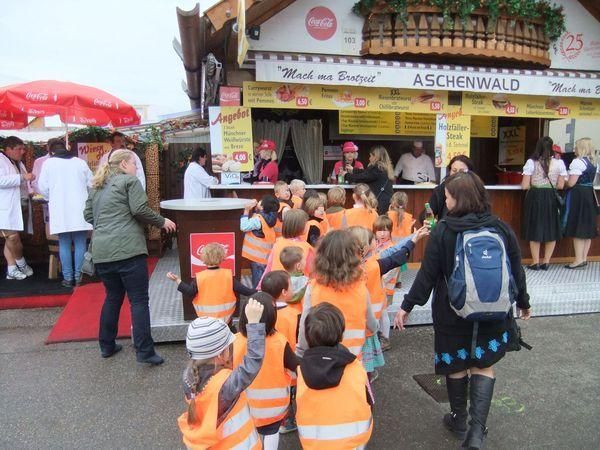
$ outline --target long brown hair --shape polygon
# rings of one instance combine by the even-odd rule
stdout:
[[[474,172],[461,172],[449,177],[446,181],[445,188],[451,196],[455,199],[456,203],[455,207],[447,213],[448,215],[460,217],[470,213],[483,213],[490,212],[491,207],[488,195],[482,180]]]
[[[405,211],[408,201],[408,197],[406,193],[401,191],[398,191],[393,194],[390,200],[390,205],[389,210],[396,214],[396,219],[399,227],[402,222],[404,217]]]
[[[377,209],[378,203],[377,199],[367,184],[359,183],[354,188],[353,192],[356,197],[364,204],[365,208],[369,211],[373,211]]]
[[[391,160],[387,151],[384,146],[375,146],[370,150],[370,154],[375,157],[375,161],[369,164],[369,166],[374,166],[378,167],[381,171],[385,172],[389,180],[394,180],[395,178],[393,166]]]
[[[342,290],[358,281],[363,275],[361,256],[362,250],[358,241],[346,230],[335,230],[326,234],[318,246],[315,259],[314,270],[315,278],[319,284],[332,287],[336,290]]]

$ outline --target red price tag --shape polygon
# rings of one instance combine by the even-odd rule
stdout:
[[[306,107],[309,105],[309,101],[308,97],[302,96],[296,98],[296,105],[300,107]]]
[[[441,102],[437,101],[434,101],[430,103],[430,110],[435,111],[441,111]]]
[[[364,98],[355,98],[354,101],[354,106],[357,108],[365,108],[367,104],[367,100]]]
[[[247,152],[233,152],[232,156],[234,160],[241,163],[245,163],[249,160]]]
[[[517,110],[516,106],[509,104],[505,107],[505,113],[511,115],[516,114]]]
[[[558,113],[560,116],[564,116],[569,115],[570,110],[569,109],[569,108],[565,106],[562,106],[558,108]]]

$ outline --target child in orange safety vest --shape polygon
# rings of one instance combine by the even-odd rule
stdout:
[[[358,449],[365,448],[370,439],[373,427],[372,407],[373,401],[366,373],[362,365],[355,355],[342,345],[346,325],[342,312],[332,304],[325,302],[310,309],[306,317],[305,326],[308,345],[298,371],[297,402],[297,421],[299,438],[303,449],[308,450]]]
[[[288,246],[283,249],[280,254],[280,261],[285,271],[289,275],[290,285],[289,289],[290,293],[289,298],[286,298],[287,305],[299,316],[301,315],[304,295],[309,281],[309,277],[305,275],[304,271],[306,267],[306,257],[301,247],[295,246]]]
[[[298,361],[285,336],[275,329],[277,314],[273,297],[264,292],[259,292],[252,297],[263,305],[264,311],[261,320],[265,325],[266,338],[265,343],[265,354],[263,364],[258,374],[246,391],[251,415],[258,432],[263,438],[263,445],[266,450],[277,450],[279,441],[279,429],[288,412],[290,400],[291,374],[296,372]],[[238,327],[240,331],[236,336],[234,343],[234,349],[233,364],[234,368],[242,364],[247,344],[247,319],[244,313],[241,313]]]
[[[391,236],[393,241],[395,242],[412,234],[414,226],[416,221],[412,215],[406,211],[408,200],[408,195],[404,192],[395,192],[391,197],[389,209],[387,213],[392,222],[392,231]]]
[[[327,191],[327,203],[326,216],[331,230],[337,230],[347,228],[347,223],[345,214],[346,212],[345,206],[346,198],[346,193],[345,189],[339,186],[334,186]]]
[[[245,391],[255,379],[261,367],[265,353],[265,324],[260,322],[263,312],[264,306],[251,298],[245,308],[244,314],[246,321],[246,353],[241,365],[234,369],[232,365],[234,336],[223,320],[207,317],[199,317],[189,325],[186,338],[186,347],[191,360],[184,372],[183,377],[185,398],[188,403],[187,411],[178,418],[178,424],[183,436],[183,442],[188,449],[201,449],[224,450],[234,448],[257,450],[263,448],[251,416],[248,399]]]
[[[289,187],[287,183],[283,181],[277,181],[274,186],[274,195],[279,202],[277,217],[277,221],[274,230],[278,239],[282,234],[282,230],[283,218],[287,211],[293,208],[293,204],[291,200],[291,195]]]
[[[382,273],[386,273],[406,262],[416,242],[428,233],[428,228],[424,227],[410,240],[402,242],[388,250],[389,255],[381,259],[375,251],[376,242],[371,231],[363,227],[356,226],[348,229],[349,233],[355,238],[360,246],[365,277],[371,305],[375,317],[379,324],[383,313],[387,314],[387,299],[382,280]],[[362,349],[362,362],[372,382],[378,377],[377,367],[385,365],[383,353],[377,333],[367,331],[367,336]]]
[[[294,209],[298,209],[302,208],[303,198],[306,191],[306,186],[304,181],[298,179],[294,179],[289,183],[289,187],[291,194],[291,198],[292,206]]]
[[[264,195],[259,203],[255,201],[245,207],[244,212],[240,219],[240,230],[245,233],[243,242],[242,253],[242,257],[250,261],[252,280],[252,287],[257,286],[265,270],[268,258],[276,238],[275,227],[277,222],[277,218],[279,206],[279,201],[273,195]],[[250,213],[254,210],[253,214]]]
[[[182,281],[178,276],[171,272],[166,273],[168,278],[177,283],[178,289],[184,296],[193,298],[192,303],[199,317],[204,316],[219,318],[229,324],[232,315],[236,309],[237,301],[236,294],[250,296],[257,291],[247,287],[233,277],[233,272],[229,269],[219,267],[226,255],[224,247],[218,243],[208,243],[201,251],[201,259],[208,268],[195,274],[195,282],[187,283]]]
[[[357,184],[354,189],[353,194],[354,205],[353,208],[347,209],[345,213],[347,227],[356,226],[362,226],[368,229],[372,229],[373,224],[378,216],[377,209],[377,200],[367,184]]]
[[[302,207],[309,217],[307,224],[308,228],[307,241],[311,246],[316,247],[319,241],[329,230],[329,226],[325,212],[325,205],[320,196],[306,198]]]
[[[277,318],[275,326],[276,330],[285,336],[292,350],[295,351],[297,342],[299,320],[301,311],[299,311],[290,304],[293,298],[293,292],[291,288],[290,275],[285,271],[272,271],[267,274],[262,281],[262,291],[271,295],[275,300],[275,304],[277,311]],[[287,417],[282,424],[279,431],[282,435],[297,430],[294,407],[296,384],[296,377],[292,375],[292,384],[290,394],[290,404]],[[301,254],[301,250],[297,247],[286,247],[282,253],[282,260],[288,252],[286,251],[296,249]]]

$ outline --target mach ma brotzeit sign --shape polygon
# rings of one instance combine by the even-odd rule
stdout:
[[[404,63],[389,63],[385,61],[361,60],[355,59],[353,63],[335,62],[325,62],[309,60],[304,61],[269,59],[256,57],[256,80],[266,82],[359,86],[364,87],[386,87],[393,88],[483,92],[489,93],[600,98],[600,76],[593,74],[577,76],[573,73],[561,76],[560,72],[524,71],[514,71],[502,69],[489,69],[466,67],[432,66]]]

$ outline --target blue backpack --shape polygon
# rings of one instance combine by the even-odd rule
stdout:
[[[448,295],[451,307],[458,316],[470,321],[496,321],[505,319],[515,300],[517,291],[506,249],[503,239],[494,228],[483,227],[457,234],[455,250],[455,262],[452,274],[447,281]]]

